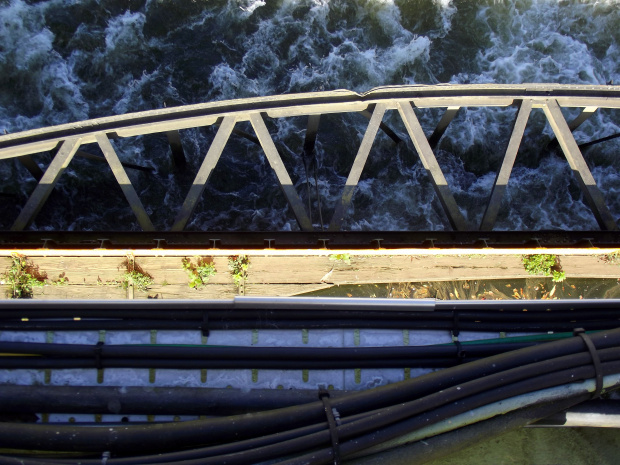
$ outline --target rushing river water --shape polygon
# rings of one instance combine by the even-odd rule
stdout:
[[[12,132],[115,114],[217,100],[342,88],[363,92],[376,86],[401,84],[550,82],[591,84],[620,83],[620,5],[617,1],[321,0],[128,0],[53,0],[47,1],[1,0],[0,5],[0,130]],[[552,135],[541,110],[534,109],[496,227],[502,229],[598,228],[563,157],[540,150]],[[410,142],[397,145],[383,135],[378,136],[344,227],[348,229],[446,229],[440,205]],[[230,142],[187,229],[287,230],[298,227],[259,148],[242,138]],[[479,222],[508,138],[515,109],[462,109],[435,151],[460,207],[472,224]],[[76,157],[32,227],[40,229],[138,229],[107,167]],[[166,139],[162,136],[131,138],[114,142],[122,160],[156,168],[153,173],[133,172],[129,174],[157,228],[169,228],[213,136],[213,127],[182,131],[181,137],[189,160],[188,173],[178,173],[171,167]],[[324,221],[328,221],[368,121],[360,115],[349,114],[322,118],[316,153],[316,176]],[[319,219],[314,177],[301,157],[305,125],[301,118],[275,120],[268,126],[305,203],[309,194],[317,227]],[[586,151],[585,156],[614,216],[620,216],[619,138]],[[1,194],[8,200],[0,209],[0,228],[8,228],[35,184],[24,169],[13,160],[0,163]],[[600,111],[576,132],[577,141],[587,141],[619,132],[620,118],[611,111]],[[418,113],[424,128],[430,132],[441,113],[433,110]],[[385,120],[402,135],[407,135],[399,119],[388,113]],[[49,153],[35,158],[42,166],[49,162]],[[305,190],[309,170],[311,190]]]

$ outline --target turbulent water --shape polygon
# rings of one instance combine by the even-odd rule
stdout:
[[[620,5],[619,1],[321,0],[146,0],[56,0],[44,1],[0,1],[0,130],[11,132],[116,114],[225,99],[345,88],[361,92],[377,86],[402,84],[547,82],[591,84],[620,83]],[[534,109],[496,227],[502,229],[598,228],[563,157],[542,150],[552,133],[541,110]],[[410,142],[398,145],[381,133],[374,145],[344,227],[348,229],[448,229],[438,201]],[[231,139],[187,229],[294,230],[298,228],[260,148],[244,139]],[[305,204],[310,200],[314,224],[320,228],[318,189],[323,222],[328,223],[368,120],[360,114],[322,117],[314,165],[301,157],[306,120],[299,118],[273,120],[269,128]],[[479,223],[509,135],[515,109],[462,108],[442,140],[436,154],[463,213],[473,225]],[[139,228],[108,168],[95,162],[76,157],[32,226],[36,229],[90,230]],[[114,145],[122,160],[156,168],[152,173],[130,171],[131,178],[157,228],[169,228],[214,135],[214,128],[200,128],[180,132],[189,162],[187,173],[179,173],[171,166],[169,149],[164,135],[115,140]],[[620,216],[619,139],[589,148],[584,154],[615,218]],[[3,202],[0,212],[0,228],[9,228],[35,184],[25,169],[14,160],[0,162]],[[600,111],[575,132],[578,143],[620,132],[618,112]],[[440,115],[436,109],[418,112],[423,126],[429,134]],[[405,138],[406,133],[399,118],[389,112],[384,120]],[[41,167],[50,162],[49,153],[35,156]],[[94,145],[83,149],[98,154]]]

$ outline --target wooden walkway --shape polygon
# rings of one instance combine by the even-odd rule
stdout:
[[[216,256],[212,258],[217,273],[200,290],[189,288],[189,275],[182,265],[183,256],[135,256],[135,264],[155,280],[145,293],[136,289],[124,289],[121,284],[122,278],[127,269],[127,259],[122,257],[95,257],[91,256],[63,257],[34,257],[30,259],[42,276],[47,276],[48,283],[64,277],[65,284],[48,284],[34,289],[34,299],[144,299],[148,298],[171,299],[228,299],[240,294],[256,296],[290,296],[338,285],[352,284],[466,280],[478,280],[500,278],[521,278],[530,276],[524,269],[520,255],[459,255],[437,256],[381,255],[350,255],[346,261],[332,256],[266,256],[249,254],[250,264],[244,288],[240,289],[234,284],[226,256]],[[620,278],[620,267],[599,255],[561,255],[560,263],[568,278]],[[0,257],[0,269],[4,273],[11,265],[10,257]],[[4,285],[0,298],[7,298],[8,286]]]

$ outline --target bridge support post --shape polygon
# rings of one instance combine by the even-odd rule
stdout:
[[[520,105],[506,152],[494,183],[487,207],[480,226],[480,230],[491,230],[494,226],[501,203],[518,151],[532,107],[532,101],[528,99],[522,101]]]
[[[106,134],[102,133],[98,133],[95,137],[113,173],[137,219],[139,224],[143,231],[154,231],[155,229],[136,192],[117,155]]]
[[[40,180],[38,184],[20,213],[11,228],[12,231],[20,231],[28,227],[32,222],[48,198],[59,178],[69,164],[79,147],[81,140],[79,137],[72,137],[65,140]]]
[[[408,101],[402,102],[397,103],[399,112],[424,167],[428,173],[451,226],[455,230],[460,231],[469,229],[465,219],[460,211],[441,169],[410,103]]]
[[[170,231],[181,231],[183,230],[204,190],[207,183],[214,169],[231,134],[236,122],[236,117],[233,115],[224,117],[224,118],[194,180],[194,181],[177,216]]]
[[[373,143],[375,139],[383,117],[386,110],[386,105],[381,103],[376,105],[349,174],[340,201],[337,202],[334,214],[328,229],[330,231],[339,231],[345,214],[349,207],[353,196],[356,190],[364,167],[368,158]]]
[[[601,229],[606,230],[617,230],[618,227],[611,213],[607,207],[603,196],[598,188],[594,179],[576,142],[556,100],[554,99],[547,99],[543,109],[569,164],[579,183],[584,196],[594,215]]]

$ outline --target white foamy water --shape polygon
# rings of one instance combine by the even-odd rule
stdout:
[[[417,2],[382,0],[333,1],[327,0],[225,0],[173,3],[154,1],[132,2],[130,8],[107,2],[55,0],[39,3],[14,0],[0,5],[0,129],[11,132],[107,115],[216,100],[343,88],[363,92],[380,85],[452,83],[505,83],[546,82],[596,84],[620,82],[619,7],[618,1],[471,1],[430,0]],[[534,110],[496,227],[502,229],[597,228],[563,157],[541,150],[552,135],[541,111]],[[443,213],[411,144],[396,145],[383,135],[378,136],[344,227],[350,229],[447,229]],[[188,229],[294,230],[298,227],[259,148],[244,140],[231,139]],[[473,226],[479,223],[510,132],[515,109],[466,108],[461,110],[435,152],[463,213]],[[138,229],[111,175],[98,164],[76,158],[33,225],[37,229]],[[213,128],[182,131],[181,135],[189,160],[189,174],[183,176],[171,170],[165,137],[145,137],[113,142],[123,160],[157,168],[155,174],[129,172],[157,228],[168,229],[213,136]],[[317,179],[324,223],[328,223],[368,120],[357,114],[323,117],[316,146]],[[306,121],[299,119],[274,121],[269,127],[303,199],[307,204],[306,173],[301,155]],[[618,163],[615,156],[620,145],[617,139],[594,147],[584,153],[615,217],[620,215]],[[10,161],[1,163],[2,193],[15,195],[16,201],[4,207],[1,228],[9,227],[35,183],[24,169]],[[620,132],[617,112],[604,111],[591,118],[575,134],[579,143]],[[429,134],[441,115],[436,111],[419,111],[420,120]],[[385,120],[405,139],[407,135],[399,118],[388,113]],[[310,176],[313,222],[319,226],[314,176]],[[41,166],[49,162],[49,154],[36,156]]]

